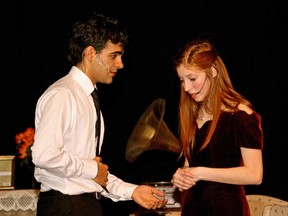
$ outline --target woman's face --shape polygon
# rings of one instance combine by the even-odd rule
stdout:
[[[180,79],[182,87],[184,88],[185,92],[189,93],[192,99],[193,99],[197,102],[202,102],[208,94],[209,93],[210,83],[209,79],[207,79],[207,75],[203,72],[190,69],[187,68],[182,65],[180,65],[177,69],[177,73]]]

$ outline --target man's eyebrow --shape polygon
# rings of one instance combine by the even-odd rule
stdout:
[[[116,54],[121,55],[125,52],[123,51],[114,51],[116,52],[111,52],[110,55]]]

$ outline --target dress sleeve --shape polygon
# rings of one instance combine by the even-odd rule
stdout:
[[[241,147],[257,149],[263,149],[263,132],[261,122],[261,117],[257,112],[253,112],[253,113],[249,115],[244,111],[241,111],[234,113],[234,124],[235,142],[237,147]]]

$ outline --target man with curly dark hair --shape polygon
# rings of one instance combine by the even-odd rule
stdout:
[[[101,216],[102,212],[99,200],[101,195],[116,201],[131,200],[148,209],[162,208],[167,202],[162,191],[147,185],[138,185],[126,182],[110,173],[107,166],[96,151],[97,147],[101,151],[104,134],[104,120],[100,111],[98,114],[91,94],[97,90],[97,83],[111,84],[118,71],[124,67],[122,60],[124,48],[128,41],[128,35],[124,27],[115,19],[99,14],[95,14],[85,22],[78,22],[74,24],[71,38],[69,44],[69,51],[68,58],[73,65],[68,74],[54,83],[42,94],[37,103],[35,115],[35,140],[32,149],[32,158],[35,165],[35,178],[41,185],[40,193],[37,208],[37,216],[48,215]],[[100,120],[99,131],[95,126]]]

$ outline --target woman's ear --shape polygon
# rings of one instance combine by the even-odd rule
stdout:
[[[218,72],[216,70],[214,67],[211,67],[212,73],[212,77],[215,78],[216,77]]]

